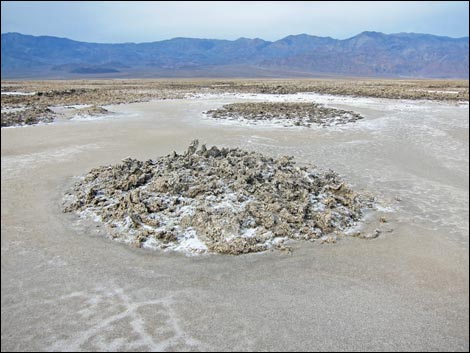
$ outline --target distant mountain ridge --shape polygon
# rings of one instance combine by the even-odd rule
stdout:
[[[339,40],[328,37],[319,37],[305,34],[291,35],[276,41],[242,38],[232,41],[228,40],[181,38],[145,43],[106,44],[81,42],[59,37],[25,35],[18,33],[6,33],[1,35],[1,78],[63,78],[96,76],[103,77],[225,77],[289,77],[325,75],[384,77],[449,78],[469,78],[469,37],[454,38],[423,34],[409,33],[387,34],[367,31],[347,39]]]

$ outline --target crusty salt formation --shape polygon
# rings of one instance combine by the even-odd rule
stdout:
[[[369,201],[352,190],[332,171],[322,172],[304,167],[297,167],[292,157],[270,158],[255,152],[250,152],[237,148],[198,147],[198,141],[194,140],[184,154],[175,153],[155,160],[141,161],[129,158],[114,166],[105,166],[93,169],[67,193],[64,212],[75,211],[85,215],[97,217],[107,226],[113,238],[140,246],[196,253],[209,252],[232,254],[264,251],[270,248],[282,248],[286,240],[310,240],[345,231],[360,219],[363,208],[370,206]]]
[[[21,109],[17,111],[7,112],[1,112],[1,127],[15,126],[34,125],[40,123],[49,123],[53,121],[55,117],[54,112],[49,109],[45,107],[26,107],[28,108]]]
[[[322,105],[314,103],[284,102],[248,102],[240,103],[228,104],[219,109],[211,110],[204,113],[210,118],[237,121],[252,124],[257,124],[270,123],[287,127],[298,126],[309,127],[313,124],[325,127],[330,126],[351,123],[363,118],[360,114],[350,111],[326,107]]]
[[[108,110],[102,107],[94,105],[91,106],[75,109],[75,112],[77,116],[97,116],[111,114]]]

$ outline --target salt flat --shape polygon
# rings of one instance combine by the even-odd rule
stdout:
[[[348,126],[325,128],[290,128],[223,124],[203,118],[202,113],[229,103],[250,100],[281,100],[287,96],[239,95],[209,95],[193,99],[157,101],[107,106],[117,116],[94,120],[70,121],[21,128],[1,129],[1,218],[2,350],[301,350],[438,350],[469,351],[468,241],[469,163],[468,104],[454,103],[311,95],[306,98],[336,108],[356,111],[366,118]],[[330,245],[297,243],[292,254],[277,252],[238,256],[213,255],[196,257],[131,248],[105,238],[101,227],[80,222],[72,215],[62,213],[61,202],[64,190],[80,175],[99,165],[114,164],[129,156],[143,160],[182,150],[195,138],[209,145],[246,148],[275,156],[283,154],[295,155],[297,161],[334,169],[357,189],[371,191],[379,198],[393,231],[373,240],[345,239]]]

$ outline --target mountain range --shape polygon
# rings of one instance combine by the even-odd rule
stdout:
[[[137,44],[133,43],[111,44],[81,42],[52,36],[34,36],[17,33],[1,33],[1,78],[43,78],[126,77],[300,77],[343,76],[424,78],[469,78],[469,37],[454,38],[424,34],[409,33],[387,34],[367,31],[347,39],[341,40],[304,34],[288,36],[276,41],[242,38],[233,41],[209,39],[181,38]]]

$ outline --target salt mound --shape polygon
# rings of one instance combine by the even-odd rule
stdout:
[[[92,106],[88,106],[80,108],[74,110],[74,119],[84,119],[91,118],[106,115],[112,114],[111,112],[104,108],[99,106],[93,105]]]
[[[84,215],[97,217],[108,226],[112,238],[139,246],[197,253],[208,252],[235,254],[264,251],[270,248],[283,248],[284,242],[290,239],[299,240],[317,239],[346,230],[357,223],[364,207],[370,207],[370,201],[353,191],[332,171],[322,172],[313,168],[297,167],[292,157],[270,158],[255,152],[250,152],[237,148],[199,147],[196,139],[182,156],[176,153],[157,159],[144,162],[129,158],[114,166],[105,166],[93,169],[66,194],[65,212],[78,212]]]
[[[288,127],[298,126],[309,127],[314,124],[324,127],[347,124],[364,118],[360,114],[350,111],[326,107],[322,105],[314,103],[296,102],[247,102],[243,103],[235,103],[225,105],[221,108],[204,112],[209,118],[236,121],[241,123],[256,124],[264,124],[268,123]]]
[[[109,114],[110,112],[104,108],[99,106],[93,105],[92,106],[80,108],[79,108],[75,110],[81,114],[94,115],[100,115]]]
[[[16,126],[33,125],[41,123],[49,123],[53,121],[55,117],[55,113],[49,109],[45,107],[41,106],[28,106],[23,109],[6,112],[2,111],[1,116],[1,127]]]

